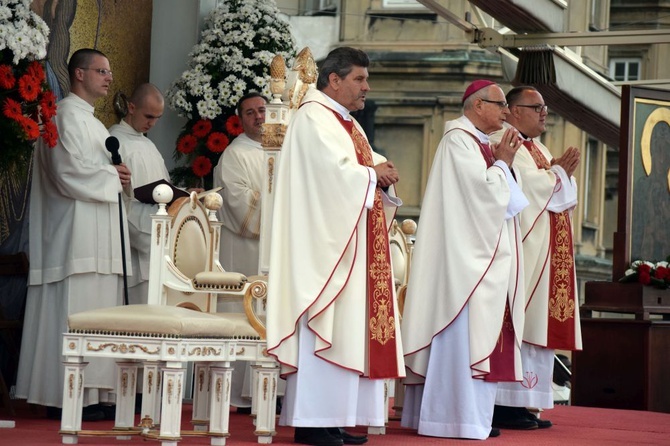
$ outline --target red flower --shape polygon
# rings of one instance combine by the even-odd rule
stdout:
[[[212,130],[212,125],[211,121],[202,119],[198,121],[193,125],[192,132],[193,135],[198,138],[203,138]]]
[[[19,79],[19,92],[22,98],[27,101],[32,101],[36,100],[40,92],[40,84],[38,80],[33,76],[26,74]]]
[[[5,102],[3,105],[3,115],[8,118],[18,121],[23,117],[22,107],[20,103],[10,98],[6,98]]]
[[[39,83],[43,83],[46,79],[44,70],[41,63],[36,61],[32,61],[28,67],[27,72],[30,75],[36,78]]]
[[[56,126],[49,120],[44,123],[44,125],[42,137],[44,141],[49,147],[53,148],[57,142],[58,134]]]
[[[193,161],[192,169],[195,175],[199,177],[203,177],[210,173],[212,169],[212,162],[205,156],[199,156]]]
[[[645,273],[650,274],[651,272],[651,266],[647,264],[643,263],[642,263],[637,267],[638,273]]]
[[[651,277],[649,272],[647,271],[638,270],[638,281],[643,284],[645,285],[649,285],[651,281]]]
[[[225,125],[226,127],[226,131],[232,136],[236,136],[240,135],[244,131],[239,118],[237,115],[231,115],[227,120]]]
[[[219,153],[223,152],[229,143],[229,139],[224,133],[220,132],[212,132],[208,138],[206,144],[208,149],[215,153]]]
[[[656,268],[656,270],[655,277],[660,280],[663,280],[670,279],[670,269],[666,267],[660,266]]]
[[[56,96],[52,91],[48,90],[42,94],[40,101],[40,106],[41,114],[43,122],[49,121],[52,117],[56,115],[56,108],[57,110],[56,101]]]
[[[0,65],[0,88],[5,89],[10,89],[14,87],[16,80],[14,76],[12,66],[5,64]]]
[[[40,135],[40,131],[38,123],[30,118],[26,117],[22,117],[19,122],[23,129],[26,135],[28,140],[32,140],[37,139]]]
[[[177,150],[185,155],[194,151],[197,145],[197,141],[196,137],[190,134],[188,134],[183,136],[178,140],[177,145]]]

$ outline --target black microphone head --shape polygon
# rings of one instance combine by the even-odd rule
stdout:
[[[120,143],[118,139],[114,136],[109,136],[105,141],[106,149],[110,152],[112,156],[112,160],[113,164],[117,165],[122,163],[121,157],[118,151],[119,151]]]

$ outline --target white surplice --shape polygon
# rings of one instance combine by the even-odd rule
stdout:
[[[146,304],[148,299],[148,289],[151,229],[152,222],[151,215],[157,212],[159,206],[140,202],[134,198],[126,196],[126,203],[132,262],[134,270],[128,281],[129,288],[128,292],[130,304]],[[120,143],[119,154],[131,172],[131,190],[162,179],[170,182],[170,177],[163,158],[154,143],[142,133],[137,131],[123,120],[109,128],[110,134],[118,138]]]
[[[443,437],[486,438],[490,431],[496,383],[481,380],[490,372],[489,358],[500,337],[506,304],[514,327],[513,353],[515,378],[521,380],[521,362],[520,353],[524,303],[521,240],[517,215],[528,203],[505,163],[498,161],[488,168],[475,138],[485,144],[489,140],[465,116],[447,123],[444,136],[436,152],[423,201],[402,323],[403,345],[407,367],[407,389],[402,421],[403,426],[417,428],[420,434]]]
[[[383,380],[370,380],[364,377],[368,370],[367,333],[367,213],[376,184],[375,170],[359,164],[351,137],[334,113],[350,121],[348,111],[320,91],[310,89],[288,127],[277,174],[276,199],[274,207],[267,310],[268,351],[277,357],[287,378],[287,391],[280,424],[308,427],[350,426],[355,424],[380,426],[383,421]],[[403,365],[397,316],[395,320],[397,373],[401,376]],[[385,159],[373,153],[374,165]],[[361,127],[353,121],[361,135],[365,135]]]
[[[550,214],[574,209],[577,203],[577,187],[574,177],[568,177],[563,168],[557,165],[552,166],[548,169],[538,168],[527,147],[521,146],[514,160],[514,165],[520,176],[523,191],[531,204],[520,213],[520,223],[523,239],[525,286],[527,303],[522,347],[523,381],[519,383],[500,383],[496,400],[497,404],[516,407],[553,408],[552,380],[553,376],[554,350],[548,347],[549,298],[551,282],[549,265],[551,229]],[[574,309],[573,318],[575,333],[575,349],[581,349],[581,334],[578,309]],[[532,142],[537,147],[548,165],[553,157],[548,149],[537,139]],[[504,129],[491,136],[492,141],[498,142],[504,133]],[[577,289],[576,281],[573,285]]]
[[[242,133],[235,138],[222,154],[214,170],[213,176],[214,186],[223,188],[219,192],[223,198],[223,204],[219,212],[220,220],[223,224],[221,232],[220,261],[225,270],[239,272],[249,276],[258,274],[259,266],[259,248],[261,197],[261,190],[263,182],[264,162],[264,152],[261,144]]]
[[[51,149],[40,141],[35,149],[30,207],[30,262],[29,283],[17,384],[17,397],[27,399],[30,403],[61,407],[63,386],[62,335],[67,327],[67,317],[70,313],[120,304],[122,264],[118,193],[122,190],[116,169],[112,165],[104,144],[109,132],[94,115],[94,107],[72,93],[58,103],[57,115],[54,119],[59,135],[58,144]],[[90,361],[85,377],[86,392],[85,404],[98,403],[97,389],[114,389],[114,366],[112,360],[96,359]],[[124,224],[126,250],[129,250],[127,231]]]

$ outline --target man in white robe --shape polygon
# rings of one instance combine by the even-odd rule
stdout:
[[[265,121],[265,114],[267,101],[259,92],[249,92],[239,100],[236,109],[244,132],[236,137],[222,154],[214,170],[213,177],[214,187],[221,187],[220,193],[223,198],[223,204],[219,211],[221,226],[220,261],[226,271],[239,272],[249,276],[257,275],[259,271],[261,192],[264,168],[264,152],[261,144],[262,138],[262,126]],[[243,413],[250,412],[251,404],[251,368],[247,362],[235,362],[233,366],[233,373],[231,389],[231,404]],[[244,312],[242,302],[219,302],[217,309],[223,312]]]
[[[516,151],[521,144],[517,131],[509,129],[498,146],[489,146],[488,134],[502,128],[508,110],[502,89],[491,81],[477,80],[467,88],[463,97],[464,115],[446,124],[445,134],[437,150],[424,197],[402,321],[403,346],[407,368],[406,391],[402,419],[402,426],[418,429],[420,435],[443,437],[482,439],[500,434],[491,424],[498,381],[521,381],[520,352],[524,301],[521,256],[521,243],[517,214],[528,204],[511,171]]]
[[[62,407],[64,368],[62,364],[62,334],[67,331],[67,318],[69,314],[98,308],[115,306],[121,304],[123,267],[121,242],[120,227],[119,193],[130,184],[130,171],[123,165],[112,165],[105,143],[110,133],[94,115],[94,102],[107,94],[113,78],[108,59],[98,50],[82,49],[73,54],[68,65],[71,93],[59,102],[55,122],[59,134],[57,145],[53,149],[39,143],[35,151],[31,197],[29,238],[30,266],[27,298],[16,394],[30,403],[48,406],[52,417],[59,416],[57,408]],[[83,412],[91,419],[101,419],[103,410],[96,404],[114,401],[109,391],[113,389],[115,370],[113,360],[91,359],[85,374],[84,406],[94,405],[94,409]]]
[[[128,296],[130,304],[146,304],[148,300],[148,289],[151,229],[152,224],[151,215],[156,213],[159,207],[155,204],[142,203],[132,196],[132,191],[136,188],[162,179],[169,182],[170,178],[163,158],[155,145],[145,134],[153,127],[163,114],[164,106],[164,99],[159,89],[152,84],[146,83],[137,87],[129,99],[119,94],[119,105],[121,109],[116,112],[123,117],[119,123],[110,127],[109,133],[118,138],[120,143],[119,154],[132,173],[130,195],[125,195],[126,203],[133,273],[128,279]]]
[[[391,210],[391,218],[399,202],[382,191],[398,181],[398,174],[393,164],[372,151],[363,130],[348,112],[363,109],[368,90],[368,56],[360,50],[344,47],[331,51],[321,65],[316,89],[309,89],[288,127],[278,168],[272,230],[267,308],[268,352],[277,357],[287,381],[286,395],[279,424],[296,427],[294,440],[298,443],[328,446],[364,443],[368,438],[350,435],[339,426],[382,426],[384,422],[384,378],[402,377],[404,367],[389,252],[388,229],[391,221],[384,213],[384,207]]]
[[[552,426],[550,421],[538,418],[526,408],[553,409],[553,396],[552,385],[554,358],[554,349],[581,350],[581,335],[579,319],[579,308],[572,236],[572,212],[577,203],[577,187],[572,175],[578,165],[580,156],[578,148],[569,147],[561,157],[554,159],[548,149],[538,139],[546,128],[547,108],[541,95],[534,87],[522,86],[511,89],[507,95],[510,111],[506,123],[519,131],[524,141],[515,158],[514,165],[520,176],[523,191],[531,204],[519,214],[523,245],[526,299],[525,320],[522,349],[523,381],[519,383],[505,383],[498,386],[493,425],[502,428],[518,429],[527,426],[527,420],[534,422],[542,429]],[[504,129],[491,136],[493,142],[501,139]]]

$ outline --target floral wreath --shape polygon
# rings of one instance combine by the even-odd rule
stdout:
[[[653,286],[660,289],[667,289],[670,285],[670,255],[666,260],[655,263],[641,260],[637,260],[631,263],[630,267],[619,281],[624,283],[637,282],[647,285]]]

